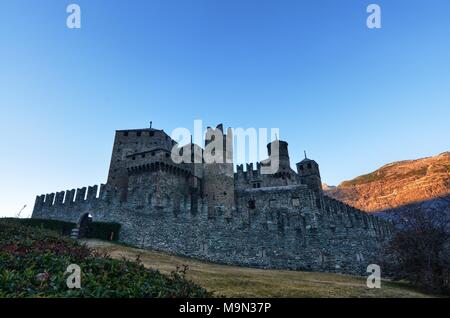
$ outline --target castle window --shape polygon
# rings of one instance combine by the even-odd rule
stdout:
[[[307,165],[308,169],[311,169],[312,167],[311,163],[308,163]]]
[[[256,204],[255,200],[249,200],[248,203],[248,208],[250,209],[254,209],[256,208]]]
[[[363,254],[361,253],[357,253],[356,256],[357,261],[359,262],[363,262],[364,260]]]
[[[147,155],[143,154],[141,156],[142,158],[146,158],[144,157]]]
[[[299,167],[302,172],[304,170],[304,166],[302,165],[299,166]]]
[[[266,253],[265,249],[261,249],[257,254],[257,256],[262,258],[266,257]]]
[[[141,132],[137,132],[136,136],[137,134],[137,137],[139,137],[141,136]]]
[[[169,158],[170,156],[169,152],[168,154],[167,152],[165,155],[166,158]]]
[[[132,160],[136,160],[136,157],[134,156],[133,155]]]
[[[151,155],[154,156],[155,156],[155,152],[152,152]]]
[[[300,206],[300,202],[299,198],[292,198],[292,206],[294,207],[298,207]]]
[[[128,131],[124,132],[123,134],[125,137],[128,136]]]
[[[149,134],[151,138],[152,137],[154,136],[154,132],[150,132]]]

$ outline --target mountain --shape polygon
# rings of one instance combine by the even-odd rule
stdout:
[[[336,186],[332,186],[325,183],[323,183],[322,186],[323,191],[325,191],[325,192],[333,190],[337,188]]]
[[[445,152],[436,156],[413,160],[409,160],[394,162],[386,165],[371,173],[357,177],[351,180],[342,182],[338,187],[323,186],[325,194],[336,199],[355,207],[368,212],[376,212],[393,209],[407,205],[433,201],[450,195],[450,152]]]

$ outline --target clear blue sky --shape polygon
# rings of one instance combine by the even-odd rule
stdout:
[[[27,203],[26,215],[31,213],[35,195],[105,182],[115,129],[146,127],[151,119],[155,126],[169,132],[178,127],[192,128],[194,119],[202,119],[206,126],[223,122],[226,127],[279,127],[282,138],[288,140],[292,163],[300,161],[304,149],[320,164],[323,181],[332,184],[369,172],[388,162],[434,155],[450,149],[450,0],[413,1],[281,0],[182,0],[102,1],[98,0],[48,1],[1,0],[0,5],[0,168],[0,215],[14,215]],[[382,30],[369,30],[366,26],[366,7],[373,1],[382,7]],[[82,29],[69,31],[66,26],[66,6],[72,2],[79,4],[82,10]]]

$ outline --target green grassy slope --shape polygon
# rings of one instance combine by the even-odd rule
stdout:
[[[430,297],[430,296],[410,288],[406,284],[383,281],[381,289],[370,289],[366,287],[366,278],[355,276],[325,273],[272,270],[265,270],[215,264],[170,255],[165,253],[145,250],[97,240],[86,240],[85,243],[90,247],[104,252],[108,252],[112,258],[135,259],[139,257],[145,266],[158,269],[163,273],[168,273],[174,270],[177,266],[188,265],[187,277],[207,289],[214,292],[215,296],[238,297]]]

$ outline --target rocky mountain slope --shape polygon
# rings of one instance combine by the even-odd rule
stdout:
[[[446,152],[439,155],[415,160],[408,160],[391,163],[384,166],[373,172],[342,183],[336,187],[324,186],[324,190],[327,195],[360,209],[369,212],[375,212],[392,209],[409,204],[433,200],[437,198],[448,196],[450,195],[450,152]]]

